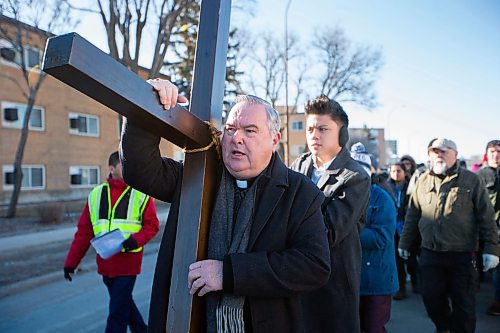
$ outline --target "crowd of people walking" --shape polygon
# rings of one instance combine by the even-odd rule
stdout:
[[[309,101],[305,104],[307,153],[299,156],[288,169],[276,153],[281,139],[279,113],[267,102],[250,94],[237,97],[228,115],[221,139],[221,160],[217,168],[216,195],[208,232],[208,258],[190,263],[185,285],[193,297],[201,297],[205,310],[205,327],[207,332],[294,332],[373,333],[386,332],[393,300],[402,301],[408,296],[407,280],[412,291],[421,295],[428,315],[438,333],[474,332],[476,324],[475,296],[481,272],[493,272],[495,291],[488,314],[500,316],[499,255],[500,175],[500,140],[487,142],[484,164],[474,173],[459,162],[457,145],[448,138],[434,138],[427,144],[428,162],[418,165],[409,154],[381,171],[362,143],[349,144],[348,115],[339,103],[323,95]],[[121,141],[120,164],[116,156],[110,168],[120,174],[107,180],[112,185],[117,177],[122,190],[129,188],[146,203],[149,195],[172,204],[158,255],[151,296],[148,332],[163,333],[170,308],[169,300],[172,275],[184,164],[159,154],[159,138],[142,127],[139,119],[125,119]],[[150,224],[138,214],[132,219],[138,230],[128,230],[126,218],[98,213],[104,208],[108,213],[111,206],[101,197],[102,189],[96,189],[91,194],[65,265],[64,274],[68,280],[85,252],[93,235],[97,236],[102,221],[109,232],[113,223],[128,234],[121,251],[115,257],[117,272],[104,270],[108,265],[98,256],[99,269],[110,292],[109,331],[124,331],[140,320],[141,331],[147,329],[130,296],[136,276],[140,271],[141,248],[157,232],[157,220]],[[148,81],[157,92],[166,113],[177,102],[188,102],[170,81],[157,79]],[[123,274],[131,287],[120,289],[127,297],[116,297],[115,286]],[[131,272],[129,265],[116,259],[139,257]],[[149,224],[155,226],[145,235]]]
[[[399,289],[393,296],[393,300],[404,300],[407,296],[407,286],[409,282],[413,292],[421,294],[428,315],[436,327],[436,332],[475,332],[476,314],[475,295],[484,274],[492,274],[494,293],[491,304],[486,311],[489,315],[500,316],[500,290],[498,260],[500,225],[499,219],[500,209],[499,193],[500,185],[500,140],[493,140],[487,143],[483,162],[480,166],[474,165],[474,170],[468,170],[465,163],[459,163],[457,145],[451,140],[444,138],[434,138],[427,144],[429,160],[423,165],[418,166],[411,156],[405,155],[397,162],[390,164],[387,171],[380,172],[376,177],[379,183],[387,182],[390,186],[384,186],[391,196],[397,209],[394,238]]]

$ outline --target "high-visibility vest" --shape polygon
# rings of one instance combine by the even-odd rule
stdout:
[[[139,232],[142,228],[142,214],[150,197],[128,186],[123,192],[111,208],[111,198],[109,184],[104,183],[95,187],[90,193],[88,197],[88,204],[93,231],[96,238],[116,229],[120,229],[127,240],[133,234]],[[141,247],[129,252],[138,252],[142,250]],[[123,248],[121,252],[126,252]]]

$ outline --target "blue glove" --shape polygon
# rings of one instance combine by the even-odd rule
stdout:
[[[483,258],[483,272],[485,272],[496,267],[499,263],[499,257],[491,254],[484,253],[482,256]]]

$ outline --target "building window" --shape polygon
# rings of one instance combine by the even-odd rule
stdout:
[[[26,190],[33,189],[45,189],[45,167],[42,165],[23,165],[21,166],[23,176],[22,181],[21,188]],[[13,190],[14,186],[14,167],[11,165],[4,165],[3,168],[4,190]]]
[[[22,62],[21,54],[19,50],[14,48],[11,43],[6,40],[0,40],[0,57],[4,60],[8,62],[18,64],[16,65],[21,66]],[[41,64],[43,52],[35,48],[26,45],[23,49],[25,62],[26,62],[26,68],[29,69]]]
[[[72,166],[69,168],[70,182],[71,187],[92,187],[98,185],[100,182],[100,176],[99,167],[77,166]]]
[[[1,102],[2,110],[2,121],[3,127],[14,128],[21,129],[25,118],[27,105],[23,104],[7,102]],[[30,116],[29,123],[29,130],[44,131],[44,109],[39,106],[33,106]]]
[[[292,131],[303,131],[304,127],[304,125],[303,121],[293,121],[291,125],[292,125],[291,128]]]
[[[41,52],[38,50],[31,48],[25,48],[25,58],[27,63],[26,64],[28,68],[32,68],[35,66],[39,65],[41,62]]]
[[[97,137],[99,134],[99,118],[96,116],[76,113],[70,112],[69,115],[69,133],[79,135],[92,136]]]

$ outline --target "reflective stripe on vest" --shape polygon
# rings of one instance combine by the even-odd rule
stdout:
[[[104,183],[95,187],[90,193],[88,197],[88,204],[91,221],[93,228],[94,236],[98,237],[115,229],[120,229],[124,235],[126,240],[131,234],[139,232],[142,228],[142,214],[150,197],[128,186],[111,208],[110,188],[108,183]],[[128,252],[138,252],[142,250],[142,246],[139,248]]]

